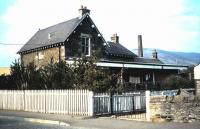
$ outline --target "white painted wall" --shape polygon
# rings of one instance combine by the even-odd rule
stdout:
[[[200,79],[200,64],[198,65],[194,68],[194,79]]]

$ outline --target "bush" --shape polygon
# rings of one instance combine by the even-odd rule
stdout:
[[[73,76],[73,74],[70,66],[63,61],[61,61],[61,62],[53,64],[54,63],[51,63],[46,66],[40,70],[40,73],[43,80],[43,84],[46,90],[47,89],[68,89],[72,88]]]
[[[45,88],[43,86],[43,80],[40,73],[40,69],[37,69],[36,64],[35,66],[34,62],[31,63],[25,67],[25,66],[18,61],[15,60],[11,66],[11,72],[10,79],[8,80],[12,80],[13,84],[12,84],[14,89],[41,89]]]
[[[172,75],[168,77],[165,79],[162,89],[163,88],[165,90],[177,89],[184,88],[191,88],[191,86],[192,82],[190,81],[189,80],[177,75]]]
[[[25,66],[18,61],[13,62],[11,66],[11,75],[6,77],[2,76],[0,76],[0,84],[4,86],[0,87],[2,90],[3,88],[10,89],[10,88],[23,90],[24,89],[88,89],[97,92],[101,92],[112,91],[115,89],[116,85],[116,79],[113,74],[112,75],[110,71],[111,70],[96,66],[96,57],[86,58],[88,57],[84,57],[81,59],[74,60],[74,63],[70,65],[65,62],[66,61],[61,61],[57,63],[52,63],[52,62],[44,67],[40,68],[37,68],[33,61],[32,63],[31,63],[26,66]],[[8,82],[12,82],[12,84],[8,84]]]
[[[12,80],[10,75],[6,75],[4,74],[0,76],[0,89],[12,89],[10,90],[15,89],[15,86],[13,85],[14,83]]]

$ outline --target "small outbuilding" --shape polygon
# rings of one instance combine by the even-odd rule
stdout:
[[[198,64],[198,65],[194,67],[194,75],[195,83],[196,95],[200,95],[200,64]]]

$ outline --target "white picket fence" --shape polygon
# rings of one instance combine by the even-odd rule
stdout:
[[[66,114],[73,115],[86,115],[90,116],[93,115],[93,105],[92,107],[93,102],[92,97],[93,99],[93,92],[92,92],[88,90],[23,90],[25,91],[17,90],[0,90],[0,109],[15,110],[19,110],[35,112],[48,113]]]

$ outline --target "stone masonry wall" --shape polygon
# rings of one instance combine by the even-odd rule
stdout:
[[[200,97],[191,96],[187,97],[184,97],[180,95],[179,96],[171,97],[160,96],[158,97],[150,97],[150,117],[152,121],[158,120],[159,119],[172,120],[176,122],[187,122],[200,121]]]
[[[41,67],[46,65],[50,63],[52,59],[54,63],[59,61],[59,47],[53,47],[55,48],[51,48],[35,52],[33,52],[26,54],[22,55],[22,62],[26,65],[27,65],[32,62],[34,62],[37,67]],[[60,49],[61,55],[61,60],[65,60],[65,50],[63,45]],[[41,59],[39,59],[38,54],[38,52],[42,52],[43,54],[43,58]]]
[[[198,94],[200,97],[200,79],[195,79],[195,86],[196,92],[195,90],[197,96]]]
[[[153,97],[155,96],[152,97],[151,95],[150,100],[150,118],[153,119],[155,118],[157,114],[161,114],[165,111],[164,110],[163,106],[165,102],[165,98],[163,97]]]

